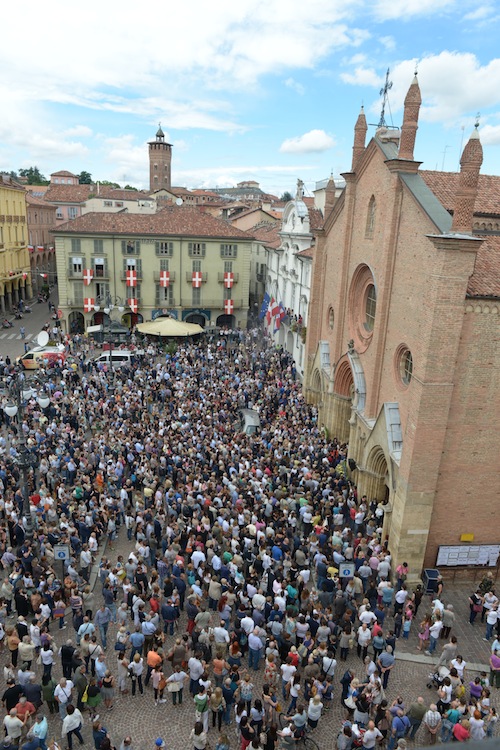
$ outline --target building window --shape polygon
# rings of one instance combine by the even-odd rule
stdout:
[[[169,271],[169,260],[164,258],[163,257],[160,261],[160,270],[163,271]]]
[[[101,282],[97,282],[95,288],[96,294],[96,298],[100,298],[102,302],[106,303],[105,302],[109,294],[109,284]]]
[[[115,201],[115,207],[120,208],[122,208],[124,204],[123,203],[122,201]]]
[[[81,240],[79,239],[72,238],[71,241],[71,252],[75,254],[80,253],[81,251]]]
[[[113,206],[113,202],[111,201],[107,201],[105,200],[103,205],[105,206],[103,207],[111,207]]]
[[[83,282],[79,281],[80,282],[73,282],[73,302],[75,306],[83,306],[84,293],[83,288]]]
[[[399,386],[405,388],[410,384],[413,374],[413,358],[409,347],[405,344],[401,344],[396,351],[394,361],[394,366],[396,381]]]
[[[362,353],[367,349],[372,339],[374,330],[376,311],[377,296],[375,282],[371,269],[365,264],[360,264],[354,271],[349,288],[348,307],[349,335],[353,338],[357,353]]]
[[[71,264],[70,269],[74,275],[75,274],[82,273],[82,258],[80,257],[73,257],[71,260]]]
[[[140,241],[136,240],[122,240],[122,253],[125,255],[138,255],[140,252]]]
[[[233,270],[233,265],[232,261],[225,261],[224,264],[224,273],[231,273]]]
[[[334,322],[335,318],[334,315],[334,311],[332,307],[330,307],[328,311],[328,325],[331,331],[333,331],[334,327]]]
[[[223,287],[224,295],[224,300],[227,300],[232,298],[232,294],[233,290],[230,288]]]
[[[136,271],[138,276],[142,273],[142,259],[130,258],[125,258],[123,262],[123,271],[125,275],[127,271]]]
[[[167,256],[171,257],[173,254],[173,242],[156,241],[155,245],[156,251],[156,255]]]
[[[237,244],[220,244],[220,253],[222,258],[237,258]]]
[[[199,306],[201,303],[201,288],[194,288],[193,286],[192,291],[192,305],[195,306]]]
[[[192,262],[192,273],[199,272],[201,273],[202,269],[201,265],[201,261],[195,261],[197,260],[193,261]]]
[[[93,260],[94,278],[102,278],[106,275],[106,264],[104,258],[95,258]]]
[[[103,240],[101,239],[94,239],[93,244],[93,252],[97,254],[102,254],[103,252]]]
[[[190,257],[205,257],[206,249],[206,244],[197,242],[188,242],[188,253]]]
[[[372,195],[369,202],[368,207],[366,224],[365,231],[365,238],[372,238],[373,236],[375,223],[376,209],[376,204],[375,197]]]
[[[366,292],[365,301],[365,318],[364,327],[368,332],[372,332],[374,327],[376,310],[376,293],[375,286],[371,283],[367,288]]]
[[[166,287],[162,287],[158,284],[156,287],[156,303],[160,306],[174,306],[173,288],[172,286]]]
[[[78,214],[78,209],[79,208],[70,206],[68,209],[68,215],[69,219],[73,219],[77,218]]]

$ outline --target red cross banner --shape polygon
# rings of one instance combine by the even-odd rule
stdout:
[[[32,245],[28,245],[28,248],[29,252],[33,252],[34,250],[34,246]]]
[[[192,277],[192,284],[193,288],[200,288],[202,283],[202,274],[199,272],[193,272]]]
[[[41,273],[40,275],[43,279],[47,279],[48,278],[48,274],[46,273]]]
[[[224,301],[224,308],[225,314],[230,315],[233,313],[234,307],[234,301],[230,299]]]
[[[84,285],[89,286],[93,278],[94,272],[92,269],[85,269],[83,273],[83,279]]]
[[[126,301],[133,313],[137,313],[138,309],[138,300],[135,298],[130,298]]]
[[[129,287],[136,287],[137,283],[137,272],[134,270],[132,270],[128,269],[126,273],[126,285]]]
[[[22,277],[25,280],[27,278],[28,274],[25,272],[23,272]]]
[[[167,271],[161,271],[160,274],[160,286],[164,288],[165,288],[169,287],[170,281],[170,273]]]
[[[224,275],[224,286],[229,289],[232,288],[234,281],[234,274],[231,272],[225,272]]]
[[[44,250],[45,249],[43,245],[39,245],[38,247],[37,245],[37,250],[40,252]]]
[[[95,301],[94,298],[84,298],[84,311],[87,312],[92,312],[93,310]]]

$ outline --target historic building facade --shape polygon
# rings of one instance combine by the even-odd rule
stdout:
[[[131,325],[168,313],[177,319],[209,326],[246,327],[248,311],[251,251],[253,236],[195,208],[171,206],[153,215],[90,213],[56,228],[54,232],[59,283],[59,306],[63,313],[62,325],[68,330],[83,330],[89,325],[105,322],[110,308],[116,308],[121,316],[120,322]]]
[[[18,303],[20,299],[30,299],[32,295],[30,264],[28,248],[28,236],[25,192],[22,186],[11,179],[8,175],[0,174],[0,315],[4,313]]]
[[[413,156],[421,97],[416,78],[407,93],[401,132],[381,128],[365,147],[367,124],[362,112],[356,124],[351,172],[345,174],[346,188],[325,213],[325,225],[318,233],[313,262],[313,276],[308,327],[306,391],[308,399],[318,405],[320,423],[333,435],[349,443],[352,472],[359,494],[387,502],[383,528],[395,563],[409,562],[413,578],[419,576],[423,567],[435,567],[439,545],[460,545],[466,539],[486,544],[498,541],[496,517],[500,492],[492,474],[498,464],[500,396],[500,350],[498,339],[500,305],[500,178],[481,175],[482,151],[477,127],[463,151],[460,174],[424,172]]]

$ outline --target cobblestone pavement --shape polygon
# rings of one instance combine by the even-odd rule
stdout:
[[[108,711],[101,705],[99,709],[101,722],[108,730],[113,745],[119,748],[124,737],[129,733],[133,739],[133,750],[155,750],[154,740],[159,736],[165,740],[168,750],[184,750],[191,747],[189,735],[194,723],[194,706],[188,690],[184,690],[184,705],[174,707],[168,693],[166,703],[155,707],[152,686],[148,685],[143,696],[116,696],[113,709]],[[392,672],[386,696],[390,703],[398,695],[403,696],[406,706],[420,694],[429,704],[437,698],[434,690],[429,690],[426,686],[429,674],[436,659],[418,655],[416,648],[416,628],[407,642],[399,639],[396,655],[401,655]],[[457,620],[461,619],[464,612],[464,622],[459,622],[456,631],[466,661],[487,662],[489,652],[488,644],[482,641],[483,626],[476,625],[474,629],[468,625],[466,607],[469,585],[450,587],[449,600],[456,604]],[[340,703],[340,689],[339,680],[348,665],[358,677],[363,675],[362,663],[353,652],[349,655],[347,663],[338,663],[334,681],[335,693],[331,709],[325,713],[313,735],[321,750],[335,747],[335,740],[344,716],[344,711]],[[123,528],[119,534],[115,549],[106,553],[114,560],[118,554],[126,555],[131,549]],[[112,625],[108,633],[107,665],[116,676],[115,662],[116,658],[113,648],[116,626]],[[55,622],[51,629],[59,647],[66,638],[74,638],[74,632],[68,617],[67,629],[58,631]],[[60,722],[58,718],[49,716],[49,738],[60,739]],[[87,747],[93,747],[91,722],[85,712],[84,739]],[[263,678],[263,667],[251,676],[255,686],[254,697],[259,697]],[[226,730],[233,750],[240,750],[233,722]],[[217,729],[209,729],[209,743],[214,749],[218,736]],[[56,680],[62,676],[59,660],[53,671]],[[167,653],[175,637],[169,636],[164,648]],[[184,633],[185,615],[180,620],[179,633]],[[100,600],[99,581],[96,586],[96,602]],[[422,602],[420,613],[425,613],[425,602]],[[2,656],[2,665],[6,663],[5,652]],[[41,678],[41,668],[36,666],[37,672]],[[166,671],[170,675],[171,669],[168,664]]]

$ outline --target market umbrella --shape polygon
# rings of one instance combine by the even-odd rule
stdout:
[[[136,327],[138,332],[152,336],[165,337],[187,337],[205,332],[203,328],[197,324],[182,322],[170,317],[158,317],[154,321],[138,324]]]

